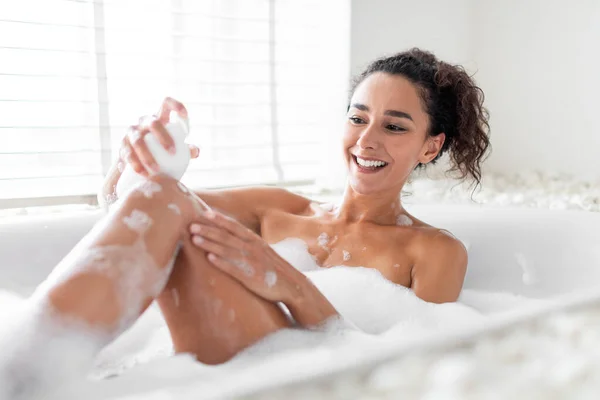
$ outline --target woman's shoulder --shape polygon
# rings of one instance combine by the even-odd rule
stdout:
[[[446,229],[433,226],[419,220],[419,224],[415,224],[418,232],[415,236],[415,244],[419,247],[421,247],[423,251],[429,251],[432,247],[436,246],[444,248],[466,250],[462,242],[453,233]]]
[[[453,233],[446,229],[437,227],[415,218],[411,216],[412,222],[410,226],[401,226],[397,227],[398,234],[404,233],[404,237],[408,237],[410,252],[415,258],[421,260],[431,258],[432,255],[438,254],[442,257],[445,255],[455,255],[464,253],[466,256],[466,249],[464,245]]]
[[[468,253],[462,242],[448,230],[430,226],[421,228],[413,243],[414,260],[411,273],[412,281],[412,288],[419,297],[427,301],[439,303],[450,301],[455,301],[462,286],[466,272],[468,260]]]

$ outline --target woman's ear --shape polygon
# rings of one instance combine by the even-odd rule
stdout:
[[[422,153],[419,159],[419,163],[423,164],[427,164],[437,156],[441,150],[443,145],[445,141],[445,133],[440,133],[439,135],[433,136],[428,137],[423,146]]]

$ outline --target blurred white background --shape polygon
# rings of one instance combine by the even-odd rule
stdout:
[[[137,123],[138,117],[155,113],[164,96],[176,97],[188,107],[192,134],[187,140],[202,147],[202,157],[192,162],[184,180],[194,187],[214,187],[261,183],[311,184],[321,172],[319,153],[334,116],[343,116],[349,65],[349,2],[345,0],[322,1],[314,0],[24,0],[0,2],[0,200],[6,206],[92,200],[116,155],[127,126]]]
[[[202,146],[201,158],[194,162],[183,180],[194,187],[215,187],[247,184],[316,185],[321,188],[338,189],[346,182],[340,159],[341,124],[344,117],[349,79],[375,58],[417,46],[430,50],[448,62],[463,64],[484,90],[491,118],[493,152],[483,171],[489,174],[513,174],[537,171],[550,175],[561,174],[584,180],[600,180],[600,160],[595,151],[600,144],[600,131],[595,124],[600,90],[600,2],[593,0],[566,1],[386,0],[24,0],[0,2],[0,208],[66,202],[93,202],[103,176],[115,156],[126,126],[137,122],[137,116],[154,113],[165,95],[176,97],[189,107],[192,126],[190,141]]]

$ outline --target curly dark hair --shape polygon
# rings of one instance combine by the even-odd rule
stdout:
[[[433,137],[445,132],[446,138],[441,150],[432,163],[433,164],[448,150],[453,165],[447,172],[458,172],[458,178],[462,180],[470,176],[479,187],[481,180],[481,165],[490,146],[489,135],[489,113],[483,105],[484,97],[483,91],[478,87],[462,66],[449,64],[439,60],[432,53],[416,48],[375,60],[359,75],[354,79],[350,92],[350,99],[357,86],[370,75],[377,72],[403,76],[410,81],[418,88],[424,108],[430,119],[428,135]],[[424,166],[420,164],[416,168]]]

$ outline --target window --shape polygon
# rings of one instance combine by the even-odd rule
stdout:
[[[323,149],[328,146],[327,137],[343,115],[348,76],[349,5],[347,0],[161,0],[21,0],[0,3],[0,207],[10,206],[17,199],[23,203],[36,204],[53,199],[93,198],[118,151],[120,141],[128,126],[137,122],[137,117],[154,113],[164,96],[169,95],[185,103],[190,113],[191,131],[189,141],[201,147],[201,157],[191,164],[183,181],[195,187],[213,187],[261,183],[314,182],[322,169]]]

